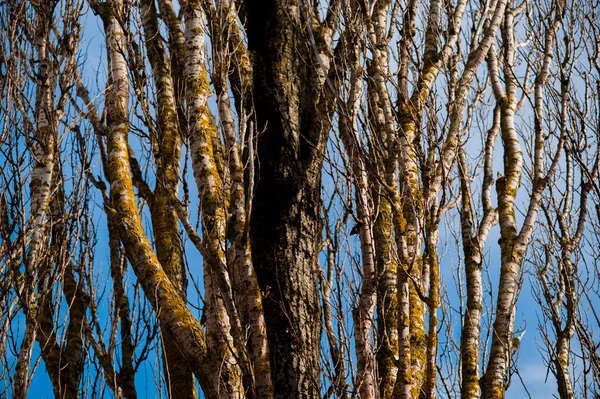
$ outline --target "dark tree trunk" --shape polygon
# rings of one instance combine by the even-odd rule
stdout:
[[[264,296],[264,306],[270,350],[275,398],[319,398],[319,373],[321,324],[318,294],[318,256],[321,239],[322,224],[319,216],[322,154],[326,131],[318,121],[317,114],[318,88],[314,76],[314,65],[310,64],[312,55],[302,32],[307,28],[302,16],[302,5],[289,5],[284,1],[264,1],[249,0],[246,5],[249,45],[254,61],[254,81],[253,96],[258,124],[257,166],[251,223],[251,243],[259,284]]]

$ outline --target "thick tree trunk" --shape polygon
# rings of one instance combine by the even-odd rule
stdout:
[[[300,37],[302,7],[282,1],[247,1],[249,47],[255,58],[253,99],[256,106],[258,129],[257,166],[256,187],[251,218],[251,243],[259,284],[264,296],[264,305],[271,359],[271,367],[276,398],[314,398],[320,396],[319,370],[321,325],[318,291],[318,255],[322,233],[322,226],[319,215],[323,142],[325,135],[316,116],[316,84],[312,77],[310,61],[312,57],[304,38]]]

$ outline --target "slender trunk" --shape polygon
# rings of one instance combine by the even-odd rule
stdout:
[[[425,369],[422,387],[419,398],[434,399],[436,395],[437,367],[438,331],[438,312],[440,304],[440,280],[439,259],[437,249],[439,241],[438,221],[429,221],[427,228],[428,231],[427,236],[425,259],[429,282],[427,302],[428,310],[428,329],[426,339],[426,346]],[[430,216],[434,218],[437,216]]]
[[[501,252],[501,266],[498,298],[496,316],[493,328],[492,346],[482,388],[483,398],[503,398],[510,359],[512,355],[514,322],[519,285],[520,266],[524,250],[515,247],[517,235],[514,200],[520,184],[522,164],[522,154],[514,126],[514,96],[506,98],[501,111],[501,132],[505,150],[505,176],[500,177],[497,182],[499,220],[501,232],[501,237],[499,241]]]
[[[35,320],[37,316],[36,312],[29,311],[27,315],[27,319],[25,331],[23,336],[23,340],[19,349],[19,354],[15,371],[13,387],[12,388],[13,398],[18,399],[27,399],[30,382],[30,377],[29,372],[32,359],[32,355],[36,336],[37,325]]]
[[[490,229],[497,221],[497,213],[491,203],[491,188],[493,184],[493,158],[494,144],[500,128],[500,108],[496,107],[494,113],[494,124],[487,134],[484,152],[484,177],[482,193],[482,202],[484,214],[479,226],[474,232],[474,214],[472,208],[472,197],[468,165],[464,148],[460,147],[458,165],[461,189],[461,232],[464,252],[467,295],[466,307],[461,334],[461,399],[474,399],[479,397],[481,392],[480,383],[480,344],[481,320],[483,308],[483,289],[482,266],[483,261],[482,244],[486,242]]]
[[[358,112],[361,99],[362,81],[359,77],[358,54],[355,50],[351,75],[351,89],[346,109],[341,112],[342,118],[340,125],[340,136],[351,162],[357,208],[358,222],[360,226],[359,233],[363,272],[362,285],[358,305],[353,314],[357,359],[357,382],[361,399],[376,399],[375,359],[372,336],[374,328],[374,316],[377,297],[377,279],[375,261],[375,247],[373,229],[373,220],[372,201],[369,195],[369,180],[364,160],[360,155],[360,142],[358,134]]]
[[[116,382],[121,389],[124,398],[129,399],[137,399],[137,392],[135,387],[134,352],[135,349],[132,340],[132,325],[129,300],[125,287],[125,269],[126,263],[124,254],[121,251],[121,245],[116,227],[112,221],[108,219],[108,226],[110,257],[110,271],[113,282],[113,290],[115,297],[115,314],[119,318],[122,347],[122,365],[117,377]],[[105,369],[106,378],[110,379],[114,377]],[[119,392],[114,392],[117,396]]]
[[[205,26],[204,14],[199,1],[189,1],[185,9],[186,25],[185,37],[186,41],[185,83],[189,120],[188,130],[194,175],[199,192],[200,205],[202,212],[202,228],[206,252],[204,259],[205,303],[204,314],[206,318],[207,342],[211,350],[211,361],[204,366],[204,371],[212,380],[221,398],[233,398],[244,397],[244,390],[242,382],[242,371],[248,372],[247,359],[241,341],[241,329],[238,315],[234,305],[231,293],[228,273],[226,269],[225,240],[227,201],[224,185],[223,169],[220,158],[222,151],[217,128],[207,102],[210,95],[204,58],[205,46],[204,42]]]
[[[377,284],[377,311],[378,349],[376,354],[379,382],[379,394],[381,398],[388,398],[392,396],[398,373],[398,289],[397,285],[398,273],[398,263],[395,255],[392,205],[386,192],[378,183],[371,186],[371,194],[376,201],[379,212],[373,223],[373,235],[375,253]],[[392,106],[387,84],[387,77],[389,73],[389,41],[386,34],[388,1],[377,2],[372,21],[367,17],[367,32],[373,45],[373,57],[368,66],[369,81],[368,88],[369,118],[374,131],[375,141],[383,151],[382,165],[379,173],[383,173],[384,184],[395,190],[397,185],[394,144],[397,134]]]
[[[80,333],[87,306],[86,300],[83,298],[81,289],[72,278],[73,274],[73,267],[67,251],[70,246],[65,224],[65,197],[64,188],[62,184],[63,174],[59,164],[54,164],[52,188],[53,193],[50,210],[50,224],[51,256],[45,257],[43,261],[39,262],[38,303],[38,332],[36,337],[56,397],[68,399],[80,396],[79,386],[83,370],[83,340]],[[55,300],[52,289],[58,281],[55,276],[63,276],[62,281],[63,290],[68,304],[69,321],[66,327],[66,335],[63,342],[59,341],[59,335],[55,330]]]
[[[381,380],[380,385],[380,397],[389,399],[392,395],[398,371],[397,361],[398,357],[398,298],[397,285],[398,263],[394,257],[393,223],[392,208],[387,198],[380,196],[378,206],[379,214],[374,224],[373,235],[376,257],[377,295],[377,314],[378,346],[377,355],[378,375]]]
[[[47,222],[48,210],[51,200],[56,147],[56,126],[53,96],[56,83],[56,73],[54,65],[49,58],[51,44],[49,39],[53,8],[50,3],[40,7],[35,16],[35,27],[34,48],[37,66],[36,75],[35,120],[36,124],[34,134],[35,140],[32,151],[34,165],[32,171],[30,186],[31,208],[31,235],[25,259],[25,272],[24,287],[19,288],[26,317],[26,327],[17,362],[12,395],[16,398],[26,398],[30,381],[29,373],[31,364],[31,357],[39,326],[39,318],[44,309],[37,309],[37,303],[35,289],[39,276],[39,269],[42,259],[42,250],[46,244],[48,224]]]
[[[216,88],[218,113],[225,144],[225,150],[230,180],[230,189],[231,193],[228,226],[232,247],[228,250],[232,255],[228,260],[233,282],[233,293],[239,308],[242,324],[249,326],[249,354],[252,364],[252,374],[245,377],[252,379],[246,385],[251,392],[246,392],[250,396],[267,399],[273,396],[269,353],[262,297],[252,259],[247,216],[247,201],[251,201],[246,192],[244,184],[244,167],[242,163],[242,148],[246,143],[243,133],[237,141],[232,107],[228,92],[228,76],[231,69],[230,65],[239,61],[245,48],[235,41],[239,35],[234,6],[227,1],[223,1],[218,4],[218,12],[227,16],[223,20],[216,18],[211,25],[213,34],[213,49],[216,77],[213,84]],[[249,90],[249,86],[243,89],[234,84],[237,90]],[[236,47],[231,48],[231,42],[237,43]],[[240,125],[244,126],[245,121],[241,120]],[[244,133],[252,135],[253,131]]]
[[[218,391],[213,381],[204,374],[202,365],[206,365],[206,341],[202,327],[188,309],[177,288],[173,286],[159,262],[143,229],[134,196],[127,139],[129,127],[128,102],[129,90],[129,80],[125,55],[125,42],[123,29],[120,21],[123,15],[123,3],[119,0],[115,0],[108,4],[100,3],[96,4],[96,10],[102,17],[107,38],[108,76],[106,99],[107,116],[106,120],[107,166],[105,173],[111,188],[110,201],[105,207],[109,218],[113,218],[129,260],[149,301],[157,313],[160,321],[170,332],[187,362],[194,371],[208,398],[218,397]]]
[[[150,205],[151,217],[157,255],[158,259],[170,280],[179,291],[182,298],[186,298],[187,281],[183,261],[182,246],[178,229],[178,221],[173,202],[178,195],[181,148],[182,142],[177,122],[178,114],[171,68],[159,31],[157,12],[154,1],[141,1],[140,9],[148,57],[152,70],[157,93],[157,133],[153,147],[157,149],[156,159],[157,171],[156,187]],[[162,330],[163,362],[169,395],[184,399],[194,399],[196,395],[193,375],[170,333],[163,326]],[[173,56],[179,54],[174,51]]]
[[[503,43],[505,92],[503,91],[499,76],[496,56],[493,52],[488,55],[489,70],[493,91],[501,110],[500,129],[504,152],[504,175],[497,179],[498,212],[501,237],[499,241],[501,252],[501,266],[496,311],[489,360],[482,383],[483,398],[503,398],[507,386],[509,366],[515,349],[513,341],[516,306],[520,288],[521,264],[532,234],[539,207],[542,193],[557,167],[564,143],[565,131],[563,125],[555,155],[544,176],[544,158],[545,136],[541,122],[545,109],[542,95],[553,56],[554,37],[562,19],[562,8],[558,2],[554,10],[554,21],[545,34],[543,65],[536,77],[535,86],[535,119],[532,177],[532,187],[528,208],[520,232],[517,228],[515,200],[520,187],[523,165],[523,156],[515,126],[515,115],[517,108],[517,83],[514,68],[517,47],[514,29],[515,14],[518,10],[510,7],[506,9],[502,33]]]
[[[501,235],[499,242],[501,250],[501,269],[495,321],[493,327],[492,345],[486,372],[483,378],[482,391],[484,398],[503,398],[505,390],[510,357],[512,356],[515,310],[519,287],[520,267],[524,249],[516,247],[518,236],[515,213],[515,200],[521,181],[523,158],[514,120],[516,109],[516,82],[512,75],[506,78],[506,94],[504,94],[496,77],[497,72],[494,58],[489,58],[490,72],[492,74],[493,88],[501,109],[500,130],[504,151],[504,175],[497,179],[498,210]],[[515,49],[512,10],[507,9],[502,32],[505,46],[505,69],[508,75],[512,74],[515,57]]]

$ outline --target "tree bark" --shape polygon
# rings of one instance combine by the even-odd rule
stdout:
[[[318,290],[318,255],[321,243],[322,225],[319,214],[322,164],[324,144],[328,123],[322,122],[317,111],[319,92],[314,76],[313,64],[306,62],[314,58],[301,32],[307,29],[303,7],[313,7],[302,2],[248,0],[246,4],[249,49],[254,58],[254,84],[253,91],[258,129],[256,187],[250,224],[252,249],[259,285],[263,293],[275,398],[314,398],[320,396],[319,368],[321,323]]]

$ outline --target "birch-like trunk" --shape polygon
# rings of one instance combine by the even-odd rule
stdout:
[[[263,306],[263,301],[252,259],[247,212],[249,197],[244,184],[244,167],[242,161],[242,147],[252,141],[254,132],[245,132],[249,137],[245,143],[243,134],[236,138],[234,115],[228,92],[227,77],[231,69],[230,64],[240,61],[240,55],[245,50],[237,40],[239,34],[234,6],[228,1],[223,1],[217,4],[217,10],[222,15],[226,15],[224,19],[215,18],[213,24],[217,29],[212,29],[216,76],[214,83],[216,89],[218,113],[225,144],[225,153],[229,155],[226,160],[228,166],[231,188],[229,225],[232,237],[228,237],[234,245],[229,249],[233,254],[230,266],[232,271],[233,291],[243,324],[249,326],[249,356],[252,362],[251,388],[255,397],[267,399],[273,397],[273,391],[267,334]],[[245,128],[243,118],[240,123],[241,128]]]
[[[491,228],[497,221],[497,211],[491,206],[491,187],[493,183],[493,171],[492,167],[494,143],[500,128],[500,109],[496,107],[494,113],[494,122],[492,127],[487,133],[484,152],[484,178],[482,192],[483,217],[476,229],[472,205],[473,197],[471,193],[469,168],[464,150],[460,148],[458,165],[461,188],[461,231],[465,261],[465,268],[467,295],[466,308],[461,335],[461,395],[463,399],[479,397],[481,392],[480,385],[480,345],[481,321],[483,309],[483,280],[482,276],[483,258],[483,245],[486,241]]]
[[[124,4],[119,0],[115,0],[108,3],[98,3],[95,8],[102,18],[107,39],[108,75],[106,98],[107,115],[106,120],[106,174],[110,187],[110,203],[105,206],[108,216],[114,222],[133,269],[137,276],[147,298],[155,310],[161,323],[172,335],[179,349],[196,375],[208,397],[217,397],[219,391],[213,380],[204,374],[203,366],[207,363],[207,345],[202,326],[192,315],[178,290],[167,276],[156,256],[143,230],[134,195],[128,146],[129,116],[128,112],[129,78],[125,56],[126,46],[122,23],[124,12]]]
[[[564,143],[565,133],[561,132],[557,149],[544,176],[544,146],[545,136],[542,126],[542,122],[545,108],[543,104],[542,94],[547,78],[553,55],[553,47],[554,37],[562,19],[561,5],[557,2],[553,7],[554,17],[546,33],[543,51],[542,66],[536,77],[535,86],[535,120],[532,177],[532,187],[527,211],[522,227],[518,228],[515,214],[516,210],[515,201],[521,182],[523,163],[523,156],[515,124],[515,114],[517,110],[517,82],[515,73],[516,43],[514,28],[514,17],[523,9],[507,7],[502,28],[503,50],[504,90],[499,77],[497,57],[493,50],[488,56],[489,73],[495,98],[500,107],[500,132],[504,149],[504,175],[497,178],[496,187],[498,199],[498,214],[501,237],[499,241],[501,252],[501,264],[495,320],[493,326],[492,343],[487,367],[481,383],[483,398],[503,398],[507,385],[509,368],[515,350],[513,339],[517,300],[519,296],[523,257],[532,235],[542,193],[556,169]]]
[[[360,153],[360,142],[358,134],[358,114],[362,93],[362,81],[359,76],[358,51],[357,44],[353,54],[353,62],[351,72],[351,88],[348,101],[341,114],[345,116],[340,123],[340,136],[351,163],[356,198],[360,245],[362,261],[363,277],[358,306],[354,311],[353,317],[356,344],[358,385],[361,399],[375,399],[377,388],[375,368],[375,357],[373,341],[375,308],[377,297],[377,279],[375,261],[375,246],[373,230],[373,202],[369,194],[369,181],[365,163]]]
[[[144,0],[139,4],[148,58],[152,69],[157,101],[156,118],[156,136],[152,145],[158,152],[155,156],[156,170],[156,187],[149,202],[157,257],[168,277],[179,291],[182,298],[186,299],[187,280],[183,260],[183,250],[179,232],[178,219],[173,202],[178,196],[182,139],[179,129],[177,108],[172,69],[159,30],[157,11],[154,1]],[[170,333],[166,328],[162,328],[162,344],[164,349],[163,362],[169,395],[175,395],[179,398],[196,399],[195,384],[193,375]],[[172,58],[178,53],[174,52]]]
[[[212,348],[210,355],[210,363],[204,366],[204,373],[212,380],[221,398],[240,398],[245,396],[242,381],[242,370],[238,359],[243,359],[245,349],[240,346],[240,338],[239,316],[233,306],[228,273],[225,269],[226,262],[225,249],[225,234],[227,211],[227,199],[225,195],[223,170],[219,166],[219,148],[215,148],[220,142],[213,116],[208,106],[209,86],[205,62],[205,43],[206,25],[204,12],[199,1],[189,1],[185,9],[185,89],[189,121],[188,130],[194,175],[199,192],[200,205],[202,213],[203,240],[208,256],[204,256],[204,279],[206,296],[204,314],[206,318],[207,338],[208,345]]]
[[[35,126],[33,146],[31,150],[33,161],[30,184],[30,228],[31,234],[25,258],[25,273],[24,286],[18,288],[23,298],[23,305],[26,315],[26,326],[17,361],[12,392],[16,399],[26,399],[30,381],[30,371],[33,348],[38,332],[41,309],[38,309],[35,288],[38,282],[40,264],[44,260],[43,250],[47,247],[49,207],[52,195],[57,135],[57,124],[54,106],[54,93],[57,75],[54,65],[50,59],[51,44],[49,39],[54,7],[49,3],[39,8],[35,16],[35,27],[33,41],[35,59],[32,63],[37,62],[35,108]]]

